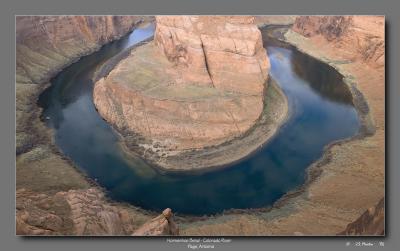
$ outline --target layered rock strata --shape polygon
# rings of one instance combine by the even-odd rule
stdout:
[[[269,61],[262,43],[261,33],[254,23],[254,17],[202,16],[156,16],[156,29],[153,41],[132,50],[131,55],[120,62],[108,75],[97,82],[94,91],[94,102],[100,114],[124,135],[135,133],[147,140],[139,146],[162,157],[175,155],[184,151],[200,149],[221,144],[242,135],[252,127],[260,116],[264,107],[264,93],[268,77]]]

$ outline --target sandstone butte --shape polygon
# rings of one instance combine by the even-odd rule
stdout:
[[[147,140],[141,147],[158,155],[158,159],[188,151],[219,145],[242,135],[252,127],[263,112],[265,92],[270,64],[262,40],[261,32],[254,23],[254,16],[157,16],[156,21],[156,29],[153,41],[132,50],[131,55],[121,61],[107,76],[96,83],[94,91],[94,102],[100,114],[123,134],[137,134]]]

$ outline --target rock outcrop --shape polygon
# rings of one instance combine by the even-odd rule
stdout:
[[[384,198],[382,198],[377,205],[366,210],[358,219],[351,223],[347,225],[346,229],[338,234],[339,235],[385,235],[385,217]]]
[[[38,193],[31,190],[23,189],[18,189],[16,195],[16,234],[21,235],[131,235],[137,231],[140,227],[151,219],[151,215],[145,215],[139,212],[137,208],[126,206],[121,206],[116,203],[112,204],[104,197],[104,193],[96,188],[91,188],[87,189],[71,190],[64,192],[58,192],[51,195],[44,193]],[[164,225],[161,220],[159,229],[164,229],[163,234],[165,235],[172,234],[177,232],[177,227],[173,223]],[[172,222],[172,212],[165,210],[166,217]],[[155,235],[157,232],[146,232],[142,235]],[[152,226],[158,227],[154,222]]]
[[[18,189],[16,192],[16,235],[43,235],[66,234],[70,233],[71,222],[64,218],[63,213],[59,213],[54,210],[49,210],[51,204],[56,205],[60,208],[64,207],[65,209],[69,208],[66,202],[58,197],[50,197],[42,193],[36,193],[23,189]]]
[[[173,215],[171,209],[167,208],[162,213],[162,214],[155,218],[147,222],[133,233],[132,235],[135,236],[149,236],[172,235],[179,235],[179,230],[173,219]]]
[[[146,140],[140,146],[157,154],[161,157],[175,155],[183,151],[200,149],[221,144],[243,134],[253,126],[263,111],[264,92],[268,78],[269,62],[266,52],[263,47],[261,33],[253,22],[254,17],[200,16],[156,16],[156,29],[153,41],[132,50],[131,55],[120,62],[108,75],[97,82],[94,91],[94,102],[100,114],[124,135],[135,133]]]
[[[385,32],[382,28],[385,21],[383,16],[375,17],[377,16],[301,16],[296,18],[293,28],[294,31],[306,37],[311,38],[320,37],[326,39],[329,43],[342,50],[341,54],[346,58],[353,61],[360,60],[368,64],[376,67],[380,67],[384,66],[385,40]]]

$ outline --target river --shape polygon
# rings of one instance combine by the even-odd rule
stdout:
[[[294,48],[275,43],[265,42],[271,64],[270,76],[275,80],[288,98],[290,116],[271,141],[255,153],[227,168],[200,174],[180,174],[160,173],[140,159],[126,158],[118,143],[118,138],[110,126],[98,114],[93,103],[93,83],[91,78],[95,70],[108,59],[131,46],[152,36],[154,32],[154,25],[149,25],[136,29],[126,37],[102,47],[99,51],[84,57],[61,72],[51,81],[52,85],[40,95],[39,104],[44,108],[42,116],[49,127],[54,129],[55,141],[60,150],[80,169],[104,188],[111,199],[118,201],[127,202],[145,209],[160,211],[167,207],[178,213],[193,215],[215,214],[230,209],[260,208],[270,206],[287,192],[305,183],[306,168],[323,155],[324,147],[329,143],[355,135],[359,129],[359,120],[349,92],[340,75],[330,67],[299,52]]]

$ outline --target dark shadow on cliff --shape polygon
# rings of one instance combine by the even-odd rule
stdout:
[[[315,91],[321,95],[325,99],[338,103],[342,103],[348,105],[353,105],[352,96],[347,86],[343,83],[341,74],[336,71],[332,71],[331,67],[325,64],[322,64],[318,61],[298,51],[293,51],[293,69],[297,74],[301,78]]]

